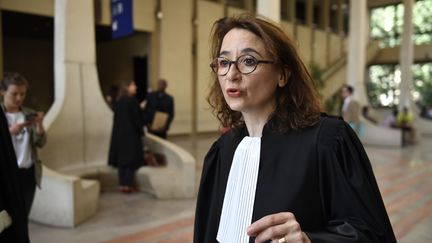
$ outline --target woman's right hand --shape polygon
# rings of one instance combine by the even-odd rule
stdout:
[[[269,241],[273,243],[309,243],[311,242],[307,235],[302,231],[300,225],[293,214],[290,212],[281,212],[279,213],[271,214],[264,217],[256,221],[249,226],[247,232],[249,236],[255,237],[255,243],[263,243]]]

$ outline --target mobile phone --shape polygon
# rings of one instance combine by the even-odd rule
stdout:
[[[30,121],[31,122],[35,120],[37,116],[37,113],[29,113],[28,115],[27,113],[25,117],[26,121]]]

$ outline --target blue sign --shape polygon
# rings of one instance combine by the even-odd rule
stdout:
[[[111,5],[112,27],[112,38],[114,39],[122,37],[129,35],[133,33],[133,25],[132,4],[132,0],[111,0]]]

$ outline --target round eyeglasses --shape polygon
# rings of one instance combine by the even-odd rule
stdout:
[[[210,65],[211,69],[219,76],[223,76],[227,74],[232,64],[234,64],[239,72],[243,74],[249,74],[255,71],[256,67],[261,63],[270,64],[275,62],[271,61],[263,60],[258,60],[254,57],[249,55],[243,55],[239,57],[238,56],[238,60],[232,61],[226,58],[222,57],[215,58],[211,64]]]

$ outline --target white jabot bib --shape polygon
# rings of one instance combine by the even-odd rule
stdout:
[[[235,152],[228,179],[217,236],[217,240],[221,243],[249,243],[249,237],[247,234],[247,228],[251,223],[258,175],[260,158],[261,138],[259,137],[249,137],[245,136],[238,146]]]

